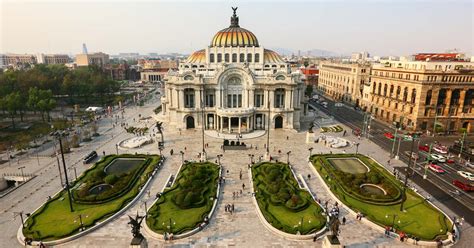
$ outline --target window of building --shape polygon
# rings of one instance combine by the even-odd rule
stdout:
[[[252,61],[252,55],[253,54],[249,53],[247,55],[247,62],[251,63]]]
[[[284,108],[284,105],[285,89],[275,89],[275,98],[274,107],[277,108]]]
[[[263,107],[264,105],[264,95],[263,91],[255,91],[254,95],[255,95],[254,99],[254,103],[255,107]]]
[[[214,90],[208,90],[207,92],[206,90],[206,95],[205,99],[206,107],[214,107],[215,103],[215,94]]]
[[[411,103],[414,104],[416,100],[416,89],[413,89],[412,92],[411,99]]]
[[[237,55],[238,54],[234,53],[232,55],[232,62],[235,63],[237,62]]]
[[[218,63],[222,62],[222,55],[223,54],[219,53],[217,55],[217,61]]]
[[[190,89],[188,88],[184,90],[184,91],[185,108],[194,108],[195,106],[195,93],[194,89]]]
[[[424,116],[428,116],[429,112],[429,108],[425,108],[424,112]]]
[[[410,107],[410,109],[409,113],[412,114],[413,112],[413,107]]]
[[[259,57],[260,54],[256,53],[258,54],[255,54],[255,63],[259,63],[259,59],[260,55]]]
[[[225,62],[229,62],[230,60],[230,55],[229,54],[225,54]]]
[[[238,61],[242,63],[245,62],[245,55],[246,54],[242,53],[241,52],[240,57],[239,59],[241,59]]]

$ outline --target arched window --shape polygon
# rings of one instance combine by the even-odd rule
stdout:
[[[238,54],[234,53],[232,55],[232,62],[235,63],[237,62],[237,55]]]
[[[378,89],[378,95],[381,95],[381,88],[382,84],[380,83],[379,82]]]
[[[393,97],[394,90],[394,86],[392,85],[390,85],[390,92],[389,97]]]
[[[222,62],[222,55],[223,54],[219,53],[217,55],[217,61],[218,63]]]
[[[245,63],[245,54],[243,53],[240,54],[240,58],[239,62],[243,63],[244,61]]]
[[[275,96],[274,107],[277,108],[284,108],[285,89],[281,88],[279,88],[275,90]]]
[[[413,105],[415,103],[416,99],[416,89],[412,89],[411,102]]]
[[[253,54],[249,53],[247,55],[247,62],[251,63],[252,61],[252,55]]]
[[[184,91],[185,108],[194,108],[195,106],[195,94],[194,89],[190,88],[186,88]]]
[[[401,91],[401,87],[399,86],[398,85],[396,95],[396,99],[399,99],[400,97]]]
[[[406,86],[404,89],[403,97],[403,101],[406,102],[407,101],[408,93],[408,89]]]
[[[427,93],[425,100],[425,105],[430,105],[432,97],[432,90],[428,90]]]
[[[387,96],[388,85],[386,83],[384,86],[384,94],[382,95]]]
[[[230,60],[230,55],[229,54],[225,54],[225,59],[224,60],[225,62],[229,62]]]
[[[210,55],[210,63],[214,63],[215,62],[214,59],[214,55],[212,52]]]
[[[256,53],[258,54],[255,54],[255,62],[258,63],[259,63],[259,59],[260,55],[259,57],[260,54]]]

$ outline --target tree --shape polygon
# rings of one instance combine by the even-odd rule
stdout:
[[[313,86],[309,84],[306,86],[305,93],[305,94],[307,97],[311,97],[313,90]]]
[[[34,111],[34,115],[35,114],[38,109],[38,103],[40,99],[39,92],[37,87],[32,87],[34,88],[30,88],[28,92],[28,96],[27,105],[29,109]]]
[[[21,97],[19,92],[12,92],[5,97],[3,103],[5,104],[7,112],[9,113],[12,121],[13,128],[15,128],[15,123],[14,119],[17,112],[21,107],[22,103]]]
[[[53,98],[53,96],[51,90],[39,90],[38,94],[39,96],[39,100],[37,103],[37,107],[41,112],[43,121],[45,121],[44,117],[44,113],[46,112],[48,121],[50,121],[50,111],[54,109],[56,106],[56,102]]]

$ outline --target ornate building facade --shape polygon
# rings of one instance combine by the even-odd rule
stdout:
[[[300,129],[300,115],[305,107],[304,100],[304,85],[301,79],[301,73],[297,72],[291,73],[289,66],[278,54],[261,46],[253,33],[239,26],[239,19],[235,12],[235,7],[231,20],[231,25],[215,34],[207,48],[195,52],[183,63],[179,65],[178,71],[174,72],[170,71],[165,78],[164,94],[161,100],[162,104],[162,113],[167,121],[179,127],[188,129],[198,127],[225,133],[245,133],[260,129],[273,128]]]

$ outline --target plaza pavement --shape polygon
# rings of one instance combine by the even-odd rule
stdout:
[[[255,207],[251,202],[247,169],[249,161],[248,154],[254,154],[254,160],[265,153],[266,135],[255,138],[246,140],[246,144],[251,145],[255,148],[245,151],[220,151],[221,139],[205,136],[205,143],[209,144],[207,151],[209,161],[215,161],[217,154],[223,154],[222,161],[226,182],[221,189],[222,195],[215,214],[206,228],[193,236],[184,239],[164,242],[147,237],[149,247],[319,247],[321,242],[287,240],[268,231],[258,219]],[[176,174],[181,162],[180,150],[185,151],[184,160],[197,159],[198,153],[202,151],[201,140],[201,130],[182,130],[164,123],[165,148],[163,152],[167,157],[166,162],[154,178],[146,194],[123,215],[94,232],[59,247],[128,247],[131,237],[130,228],[127,224],[129,215],[144,214],[144,202],[150,207],[155,195],[161,190],[170,174]],[[28,171],[41,175],[0,200],[0,238],[2,247],[21,247],[16,238],[16,233],[20,224],[19,218],[13,219],[13,212],[20,211],[31,212],[43,204],[47,196],[52,195],[60,189],[57,167],[55,158],[40,158],[41,166],[37,165],[36,158],[23,159],[21,164],[27,166]],[[290,161],[296,173],[304,175],[311,174],[311,180],[306,180],[311,190],[322,202],[330,199],[330,205],[335,202],[324,188],[321,181],[313,173],[306,162],[309,154],[308,147],[314,147],[313,154],[321,152],[339,152],[335,149],[329,149],[321,144],[305,144],[306,133],[281,130],[270,131],[270,153],[275,159],[286,161],[287,157],[286,152],[291,150]],[[341,218],[346,215],[347,223],[341,227],[341,244],[351,247],[403,247],[408,245],[393,239],[385,238],[382,232],[355,220],[355,216],[350,216],[345,209],[341,208]],[[88,168],[82,164],[82,157],[95,148],[100,155],[104,151],[108,154],[116,152],[115,144],[124,139],[132,136],[119,127],[112,128],[109,122],[103,121],[99,131],[103,135],[71,154],[67,155],[67,164],[71,165],[76,161],[78,174]],[[365,140],[358,141],[355,137],[348,135],[347,140],[360,142],[359,152],[373,157],[384,165],[389,155],[374,144]],[[146,123],[134,123],[133,118],[137,119],[139,112],[144,116],[150,115],[157,103],[138,108],[127,108],[124,119],[131,125],[146,125]],[[158,153],[155,142],[136,150],[130,148],[129,152]],[[232,215],[224,212],[224,204],[234,203],[236,211]],[[232,193],[241,190],[243,182],[246,186],[243,196],[233,199]],[[5,168],[5,163],[0,169],[0,173],[10,170],[17,171],[16,165],[12,164],[11,168]],[[401,166],[401,162],[393,161],[390,166]],[[347,148],[347,152],[354,152],[355,147]],[[242,170],[243,178],[239,179],[239,171]],[[174,155],[170,156],[170,149],[174,149]],[[69,170],[70,178],[74,174]],[[281,155],[277,154],[281,149]]]

